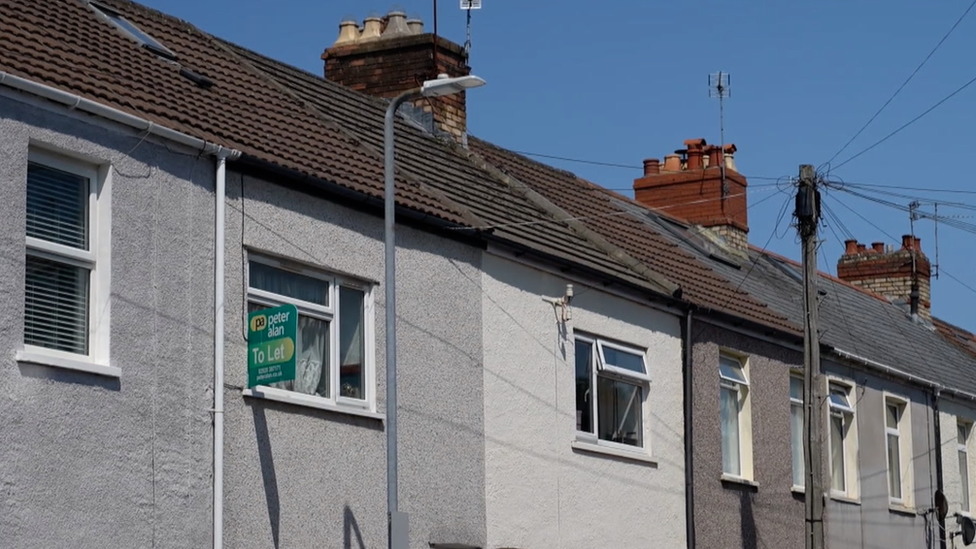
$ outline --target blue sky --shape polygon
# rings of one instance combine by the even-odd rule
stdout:
[[[750,242],[796,259],[801,248],[789,223],[792,206],[770,178],[796,175],[802,162],[819,166],[832,157],[895,91],[971,4],[971,0],[908,1],[822,0],[815,2],[752,0],[748,2],[542,1],[484,0],[485,8],[473,14],[471,66],[489,85],[468,94],[470,133],[512,149],[631,166],[627,169],[540,158],[610,188],[628,192],[644,158],[661,158],[692,137],[719,142],[718,103],[708,97],[707,74],[721,70],[732,74],[732,97],[726,102],[726,141],[737,144],[736,166],[750,180]],[[976,83],[877,147],[830,173],[832,179],[861,184],[908,187],[919,190],[869,188],[857,191],[906,206],[912,198],[880,194],[898,193],[917,197],[929,213],[932,201],[941,201],[938,214],[976,225],[976,209],[949,205],[948,201],[976,206],[976,153]],[[321,52],[337,38],[339,20],[384,13],[395,6],[423,19],[428,30],[432,28],[432,0],[402,0],[396,4],[358,0],[303,1],[239,0],[141,0],[145,4],[181,18],[213,34],[317,74],[322,74]],[[976,76],[971,54],[976,50],[976,12],[975,8],[879,117],[833,162],[835,166],[897,129]],[[938,243],[941,277],[932,281],[934,315],[976,331],[976,234],[940,223]],[[840,221],[829,219],[819,260],[821,269],[833,273],[846,237],[897,245],[910,230],[909,214],[832,189],[825,203]],[[465,18],[456,1],[439,1],[439,34],[463,44]],[[914,226],[927,255],[935,262],[934,222],[920,219]],[[776,219],[784,206],[789,211],[777,226]]]

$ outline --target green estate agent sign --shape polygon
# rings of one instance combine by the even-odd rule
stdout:
[[[283,305],[283,306],[256,311],[249,314],[248,388],[258,385],[266,385],[277,382],[294,380],[296,373],[296,353],[298,312],[294,305]]]

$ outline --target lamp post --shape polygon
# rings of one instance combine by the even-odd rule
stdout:
[[[395,243],[394,124],[396,111],[405,102],[422,97],[436,97],[460,93],[467,89],[484,85],[485,81],[475,75],[450,78],[442,74],[436,79],[425,81],[422,86],[402,93],[389,104],[385,117],[385,135],[384,166],[385,186],[384,190],[385,206],[385,266],[386,326],[386,368],[387,390],[386,400],[387,448],[388,548],[393,549],[408,549],[408,525],[407,514],[398,512],[397,441],[396,335]]]

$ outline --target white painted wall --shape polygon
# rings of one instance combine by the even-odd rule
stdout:
[[[563,296],[567,280],[488,252],[483,259],[483,296],[486,500],[488,548],[563,549],[685,547],[683,432],[680,317],[576,283],[571,320],[563,328],[552,306],[540,298]],[[657,465],[575,450],[575,394],[574,329],[609,337],[647,348],[651,385],[645,408],[645,436]]]

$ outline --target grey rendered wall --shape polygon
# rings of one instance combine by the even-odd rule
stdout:
[[[793,494],[790,437],[789,372],[791,367],[801,367],[803,354],[701,322],[694,322],[692,326],[693,344],[694,486],[696,549],[706,549],[782,547],[803,547],[804,496]],[[754,476],[757,486],[721,481],[722,463],[719,394],[719,353],[724,350],[749,356],[752,421]]]
[[[246,348],[242,334],[243,305],[241,188],[244,183],[244,243],[251,249],[295,259],[321,268],[376,281],[384,279],[382,220],[247,176],[231,172],[228,183],[227,253],[226,482],[226,530],[228,548],[296,547],[386,548],[386,483],[384,422],[241,396],[240,388],[246,385]],[[398,337],[400,509],[410,514],[411,547],[429,549],[428,542],[485,544],[483,377],[481,370],[481,294],[470,281],[480,279],[480,250],[410,229],[398,227]],[[374,289],[375,309],[378,412],[385,409],[384,287],[379,285]]]
[[[931,507],[935,485],[934,454],[935,437],[932,411],[923,392],[846,366],[824,361],[824,372],[857,382],[856,412],[858,429],[860,492],[859,500],[856,504],[829,497],[827,505],[827,535],[830,548],[890,547],[937,547],[938,543],[927,545],[925,517],[916,514]],[[912,427],[914,512],[898,509],[889,505],[889,495],[887,471],[887,451],[885,435],[884,396],[886,391],[910,400],[910,418]]]
[[[209,539],[211,437],[208,389],[212,373],[212,289],[213,163],[194,154],[177,154],[126,129],[107,125],[80,113],[71,114],[26,97],[0,94],[0,300],[6,320],[0,325],[0,475],[0,546],[5,548],[206,547]],[[122,369],[119,379],[15,362],[13,353],[23,344],[25,229],[25,185],[29,140],[89,156],[116,167],[113,179],[111,364]]]

